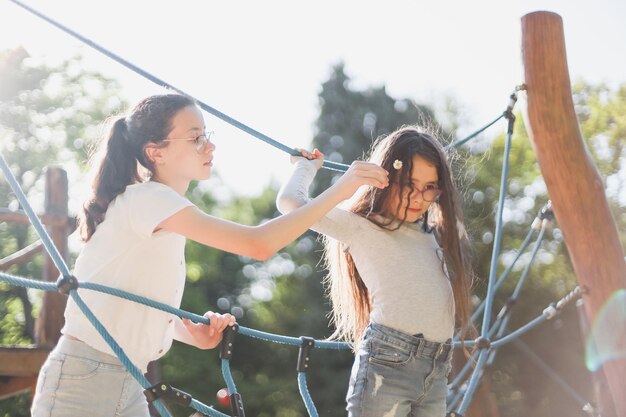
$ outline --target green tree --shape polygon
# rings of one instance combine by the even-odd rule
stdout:
[[[376,138],[405,124],[422,123],[438,127],[433,111],[429,106],[417,104],[409,98],[396,99],[388,95],[384,86],[357,91],[351,87],[351,78],[345,73],[343,63],[339,63],[332,68],[329,79],[322,84],[322,90],[319,95],[320,114],[315,125],[316,132],[311,145],[323,152],[328,160],[348,164],[355,160],[364,158]],[[323,169],[318,175],[312,191],[315,195],[327,187],[338,173]]]

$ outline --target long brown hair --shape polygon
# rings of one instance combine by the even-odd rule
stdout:
[[[88,241],[104,218],[109,205],[119,194],[123,193],[128,185],[141,182],[153,175],[153,165],[146,155],[145,148],[148,143],[162,143],[172,129],[171,123],[174,116],[185,107],[195,105],[195,101],[187,96],[176,94],[151,95],[141,101],[126,115],[119,115],[108,119],[109,128],[99,145],[98,150],[91,162],[93,171],[92,194],[84,204],[79,220],[81,240]]]
[[[467,238],[456,189],[448,159],[434,132],[427,132],[422,127],[404,126],[375,141],[370,152],[369,161],[380,165],[390,173],[390,183],[405,183],[410,180],[413,166],[413,157],[417,155],[436,166],[438,177],[438,186],[443,192],[437,201],[431,204],[423,219],[424,232],[435,232],[443,253],[442,267],[446,267],[450,278],[455,301],[456,327],[465,330],[470,318],[470,303],[471,275],[461,242]],[[344,340],[354,345],[360,340],[369,321],[371,306],[369,293],[349,252],[343,250],[339,242],[324,236],[324,258],[328,273],[324,282],[332,304],[331,318],[336,330],[330,338]],[[383,189],[369,187],[354,199],[347,209],[388,230],[397,230],[406,220],[406,207],[397,207],[395,214],[386,212],[392,193],[397,193],[402,202],[401,187],[390,187]],[[394,169],[393,165],[396,160],[402,161],[402,169]]]

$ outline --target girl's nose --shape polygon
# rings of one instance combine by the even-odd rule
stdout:
[[[419,190],[415,190],[412,195],[411,198],[412,201],[418,202],[422,202],[423,200],[423,193]]]
[[[216,145],[211,141],[210,140],[206,142],[205,141],[204,152],[207,153],[212,152],[216,149]]]

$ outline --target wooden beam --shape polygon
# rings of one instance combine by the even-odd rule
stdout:
[[[33,394],[36,386],[37,376],[31,376],[29,377],[12,377],[5,380],[0,380],[0,401],[23,393],[30,392]]]
[[[41,367],[49,354],[51,349],[33,346],[26,347],[20,346],[2,346],[0,349],[0,376],[29,376],[27,377],[37,376]]]
[[[552,204],[556,219],[561,230],[579,283],[589,291],[583,296],[586,314],[591,324],[609,297],[618,290],[626,287],[626,264],[616,225],[608,205],[602,180],[584,144],[574,107],[567,63],[562,19],[558,14],[547,12],[533,12],[522,17],[522,53],[527,94],[526,124]],[[615,359],[605,364],[604,369],[618,416],[626,416],[626,397],[623,384],[626,379],[626,359]],[[622,352],[626,346],[619,346]]]
[[[42,223],[43,224],[49,226],[65,226],[69,228],[73,228],[72,224],[75,223],[75,218],[56,214],[45,214],[38,216]],[[30,224],[30,220],[24,211],[20,210],[14,211],[4,208],[0,209],[0,222],[9,222],[21,224]]]
[[[37,240],[29,245],[0,260],[0,271],[4,271],[14,265],[24,262],[28,260],[38,253],[42,252],[43,248],[43,244],[41,240]]]

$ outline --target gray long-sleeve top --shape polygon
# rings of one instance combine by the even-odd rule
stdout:
[[[452,337],[454,329],[454,300],[451,286],[440,258],[441,251],[433,234],[424,232],[420,223],[404,223],[398,230],[390,231],[382,228],[363,217],[340,208],[334,208],[311,229],[340,241],[344,249],[350,253],[370,295],[372,308],[369,320],[410,334],[422,333],[426,339],[437,342],[443,342]],[[309,202],[308,190],[317,170],[311,161],[301,160],[296,163],[292,176],[280,189],[277,199],[278,208],[283,214]]]

